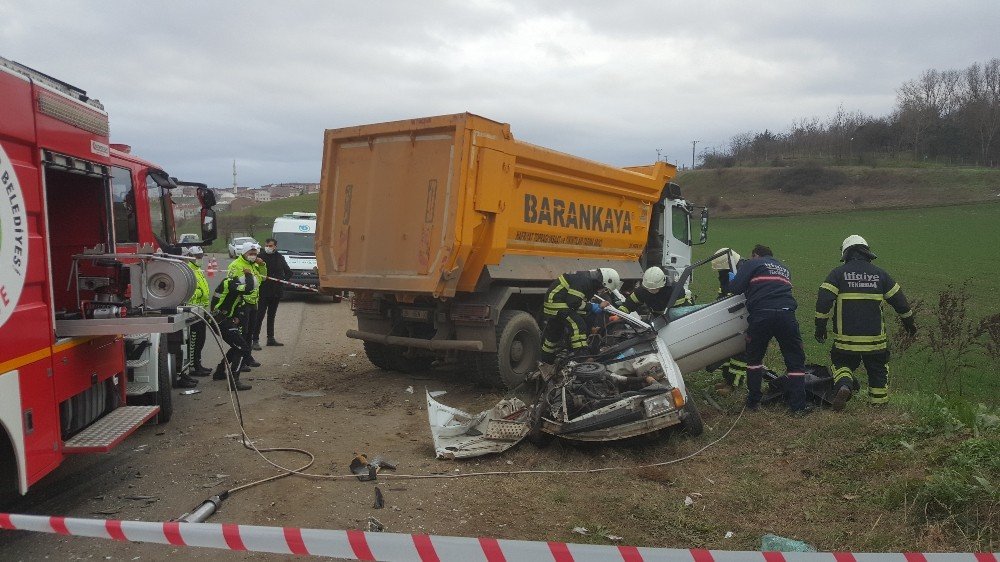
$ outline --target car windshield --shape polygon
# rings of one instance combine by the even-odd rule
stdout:
[[[315,233],[283,232],[274,232],[273,236],[277,242],[278,251],[284,253],[303,255],[315,255],[314,241],[315,237]]]
[[[233,244],[235,245],[239,245],[253,242],[253,238],[235,238]]]

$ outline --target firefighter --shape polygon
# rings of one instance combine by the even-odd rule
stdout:
[[[730,282],[735,276],[737,270],[749,260],[744,259],[736,252],[729,248],[720,248],[716,254],[725,252],[725,255],[716,257],[712,262],[712,268],[718,272],[719,289],[717,298],[722,299],[731,296],[728,286]],[[729,359],[722,367],[723,382],[717,383],[716,388],[719,393],[725,395],[731,393],[734,389],[745,385],[747,367],[745,351]]]
[[[661,266],[653,266],[646,269],[640,283],[625,300],[624,304],[618,305],[618,309],[626,313],[646,308],[654,314],[663,314],[670,305],[670,298],[673,287],[673,280],[668,272]],[[682,294],[680,298],[672,305],[681,306],[692,303],[686,294]]]
[[[257,305],[259,298],[260,283],[267,274],[267,267],[265,263],[259,256],[260,246],[255,243],[250,245],[246,251],[231,262],[227,268],[227,277],[238,277],[246,275],[253,275],[255,279],[254,289],[251,294],[245,295],[243,304],[240,312],[241,320],[241,335],[252,345],[252,329],[256,325]],[[244,363],[244,367],[247,371],[251,367],[257,367],[261,364],[250,355]],[[252,349],[261,349],[259,345]]]
[[[564,336],[568,331],[570,348],[576,355],[585,352],[587,348],[587,325],[582,316],[587,309],[591,299],[599,292],[606,290],[616,294],[622,285],[618,272],[611,268],[600,268],[563,274],[551,284],[545,296],[543,313],[546,320],[541,348],[539,369],[545,378],[552,374],[556,352],[560,346]],[[598,307],[603,308],[609,304],[605,301]]]
[[[250,356],[251,348],[240,329],[245,317],[241,312],[245,297],[256,289],[256,278],[249,272],[237,277],[228,276],[222,280],[216,289],[211,302],[213,315],[218,323],[223,340],[230,346],[213,375],[213,380],[226,380],[225,365],[228,361],[232,378],[230,384],[234,390],[250,390],[252,386],[240,381],[240,374],[244,364]]]
[[[827,321],[833,317],[833,342],[831,354],[836,392],[833,401],[834,410],[841,411],[855,390],[854,372],[863,362],[868,377],[869,399],[872,404],[888,403],[888,366],[889,355],[882,305],[886,301],[899,315],[904,327],[911,336],[915,335],[916,329],[913,313],[900,287],[887,272],[871,263],[876,258],[865,239],[858,235],[851,235],[844,240],[841,247],[841,260],[844,264],[832,270],[819,288],[816,306],[815,337],[821,344],[827,340]]]
[[[195,276],[196,282],[196,289],[187,304],[203,309],[205,315],[210,313],[210,307],[211,290],[199,263],[205,254],[201,246],[192,246],[183,248],[182,254],[195,258],[195,261],[189,261],[188,264]],[[206,338],[206,325],[204,320],[199,320],[190,326],[189,353],[192,359],[191,375],[201,377],[211,374],[212,370],[202,366],[202,354]]]
[[[787,370],[788,382],[785,388],[786,399],[793,415],[798,416],[808,414],[812,409],[806,404],[805,385],[805,354],[798,323],[795,316],[797,304],[792,294],[791,274],[787,267],[775,258],[769,247],[759,244],[752,250],[751,260],[738,270],[734,278],[728,285],[728,292],[735,294],[745,294],[747,298],[746,306],[749,313],[749,327],[747,333],[747,380],[748,392],[746,404],[749,410],[757,410],[762,397],[763,359],[771,338],[777,339]]]

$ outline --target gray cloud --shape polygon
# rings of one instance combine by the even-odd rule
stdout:
[[[229,185],[233,160],[237,161],[241,184],[252,186],[281,181],[317,181],[319,174],[323,129],[468,110],[510,124],[516,138],[616,165],[649,163],[661,148],[671,161],[690,165],[692,139],[702,140],[704,149],[720,145],[738,132],[768,128],[782,130],[796,119],[831,116],[839,107],[879,115],[891,112],[897,87],[929,68],[960,68],[998,56],[995,25],[1000,8],[996,0],[972,0],[942,8],[940,2],[718,2],[690,3],[655,1],[497,2],[489,1],[348,3],[311,1],[267,2],[65,2],[0,0],[0,54],[82,87],[105,103],[112,120],[112,137],[181,178]]]

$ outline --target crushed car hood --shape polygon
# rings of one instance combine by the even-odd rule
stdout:
[[[430,392],[426,392],[428,418],[434,443],[436,457],[440,459],[459,459],[504,452],[520,442],[527,435],[529,428],[529,406],[517,398],[504,398],[492,408],[475,415],[442,404],[431,397]]]

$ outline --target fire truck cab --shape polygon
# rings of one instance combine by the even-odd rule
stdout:
[[[109,144],[109,121],[102,105],[82,90],[0,56],[0,214],[0,498],[17,491],[22,494],[72,454],[108,451],[149,419],[168,420],[171,379],[186,363],[185,331],[197,316],[177,308],[191,296],[193,275],[176,242],[171,191],[182,185],[156,165],[131,155],[127,147]],[[210,243],[215,237],[214,194],[202,184],[186,184],[196,187],[202,204],[202,240],[185,245]]]

